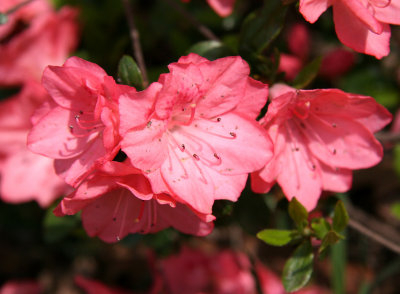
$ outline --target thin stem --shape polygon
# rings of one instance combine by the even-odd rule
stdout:
[[[364,235],[368,237],[396,253],[400,254],[400,236],[398,232],[390,226],[368,215],[361,210],[354,207],[348,203],[346,207],[350,216],[349,226]]]
[[[194,26],[195,26],[200,33],[207,38],[211,40],[220,41],[219,39],[211,30],[201,23],[186,10],[180,5],[178,4],[173,0],[165,0],[166,2],[181,14]]]
[[[130,0],[122,0],[130,32],[130,36],[132,41],[134,55],[142,74],[143,82],[143,86],[146,87],[148,86],[148,80],[146,67],[140,42],[139,33],[135,25],[134,21],[134,17],[132,12],[133,10],[131,5]]]
[[[391,142],[393,143],[400,142],[400,133],[390,132],[380,132],[375,134],[376,139],[383,142]]]

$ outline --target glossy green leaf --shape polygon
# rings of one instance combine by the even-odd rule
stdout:
[[[298,89],[303,89],[307,87],[315,78],[317,75],[322,61],[322,57],[318,57],[304,67],[296,77],[293,82],[293,87],[297,88]]]
[[[339,233],[345,229],[348,223],[349,219],[349,217],[343,202],[339,200],[336,205],[335,207],[333,219],[333,225],[332,223],[333,230]]]
[[[331,225],[323,218],[314,218],[311,223],[311,227],[313,230],[315,234],[318,239],[322,240],[325,236],[331,229]]]
[[[307,211],[301,203],[294,197],[290,202],[289,205],[288,209],[289,215],[295,223],[298,228],[302,230],[307,225],[308,221],[308,213]]]
[[[138,66],[135,61],[131,56],[125,55],[121,58],[121,59],[118,66],[118,75],[120,79],[123,84],[128,85],[134,87],[138,90],[143,90],[143,81],[141,72]]]
[[[0,25],[6,24],[8,21],[8,15],[4,13],[0,13]]]
[[[212,40],[208,40],[210,41],[206,41],[200,42],[192,46],[188,51],[194,53],[195,53],[206,58],[210,60],[215,60],[215,59],[227,56],[232,55],[234,54],[231,49],[226,46],[222,43],[218,41]]]
[[[283,246],[287,244],[291,241],[293,240],[294,235],[295,235],[293,231],[287,230],[266,229],[261,231],[257,234],[257,238],[261,239],[261,240],[270,245],[277,246]]]
[[[283,27],[287,9],[287,7],[283,6],[280,0],[270,0],[266,1],[262,9],[249,15],[244,22],[242,27],[239,44],[239,51],[245,56],[250,56],[260,54],[270,46],[280,33]]]
[[[321,245],[319,249],[319,253],[321,253],[327,248],[332,245],[336,243],[341,239],[344,238],[334,231],[329,231],[325,236],[322,241]]]
[[[314,255],[312,251],[312,247],[310,241],[308,240],[298,246],[291,257],[287,261],[284,267],[282,277],[282,281],[286,291],[291,292],[296,291],[300,289],[306,285],[310,279],[313,271],[313,263]]]

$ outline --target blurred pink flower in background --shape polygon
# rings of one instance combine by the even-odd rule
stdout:
[[[222,17],[226,17],[230,15],[233,11],[235,0],[207,0],[208,3],[217,14]],[[181,0],[184,2],[189,2],[192,0]]]
[[[332,5],[336,33],[339,39],[342,43],[358,52],[372,55],[379,59],[389,54],[390,50],[390,37],[391,33],[390,24],[400,25],[400,2],[393,0],[300,0],[300,11],[308,22],[314,23],[325,10]]]
[[[383,155],[382,145],[375,139],[373,133],[381,129],[391,121],[391,114],[371,97],[346,93],[337,89],[303,90],[297,90],[282,84],[277,84],[272,87],[270,91],[271,102],[265,117],[260,120],[261,125],[267,130],[274,144],[274,158],[260,171],[252,174],[252,189],[259,193],[266,193],[277,181],[289,200],[295,197],[310,211],[315,207],[322,190],[338,192],[343,192],[350,189],[352,180],[352,170],[370,167],[379,163]]]
[[[38,294],[42,293],[42,289],[38,282],[34,281],[27,280],[23,280],[19,281],[15,280],[16,281],[9,281],[4,284],[3,285],[0,289],[0,294]]]
[[[239,57],[228,57],[210,61],[195,54],[191,54],[180,58],[178,62],[169,65],[170,73],[161,75],[158,82],[153,83],[144,91],[121,96],[120,103],[122,149],[127,155],[133,166],[143,171],[149,178],[155,193],[159,194],[164,193],[170,194],[176,201],[189,205],[202,214],[211,214],[213,204],[215,199],[237,200],[244,188],[249,173],[263,167],[272,156],[272,145],[266,133],[257,123],[255,119],[266,102],[268,90],[267,86],[249,77],[249,66]],[[137,127],[136,120],[137,108],[150,115],[146,124]]]
[[[84,290],[86,294],[134,294],[133,292],[125,290],[115,287],[111,287],[107,286],[100,282],[92,279],[85,278],[82,276],[78,275],[74,278],[76,285],[77,285],[82,289]]]
[[[61,193],[66,192],[67,186],[54,172],[54,160],[35,154],[29,151],[26,146],[27,135],[32,125],[31,121],[31,117],[36,108],[48,98],[47,94],[40,84],[33,81],[26,83],[20,92],[7,100],[0,102],[0,171],[1,175],[0,188],[0,196],[2,200],[11,203],[20,203],[35,200],[43,207],[49,206]]]
[[[59,65],[63,63],[67,57],[75,48],[77,44],[78,28],[76,20],[77,16],[77,10],[69,7],[64,7],[58,12],[54,11],[49,5],[47,1],[35,0],[10,15],[10,21],[4,28],[0,26],[0,40],[2,41],[0,45],[0,85],[17,85],[31,79],[40,81],[44,68],[48,65]],[[0,5],[0,11],[5,11],[9,9],[10,5]],[[15,4],[23,1],[11,1]]]

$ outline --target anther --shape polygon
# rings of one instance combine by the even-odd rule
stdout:
[[[236,137],[236,133],[234,132],[231,132],[229,133],[230,135],[231,136],[235,138]]]
[[[217,119],[217,122],[220,122],[221,120],[221,118],[219,116]]]
[[[183,144],[182,143],[180,147],[182,147],[180,149],[182,152],[185,151],[185,145]]]
[[[193,156],[196,160],[200,160],[199,156],[197,154],[193,154]]]
[[[219,160],[220,158],[217,153],[214,153],[214,157]]]
[[[149,121],[147,124],[147,128],[150,128],[152,124],[152,121]]]
[[[332,152],[334,156],[336,153],[336,149],[332,149],[334,150]]]

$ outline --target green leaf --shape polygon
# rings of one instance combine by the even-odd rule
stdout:
[[[0,13],[0,25],[6,24],[8,21],[8,15],[4,13]]]
[[[270,46],[280,33],[283,27],[287,9],[287,7],[283,6],[280,0],[270,0],[265,2],[263,8],[256,12],[251,13],[246,19],[243,24],[239,42],[239,48],[241,55],[248,56],[259,55]]]
[[[44,239],[46,242],[53,243],[62,239],[66,237],[71,231],[77,227],[80,221],[80,217],[79,214],[74,215],[70,216],[58,217],[53,214],[54,207],[48,209],[45,215],[44,222],[43,221]]]
[[[277,246],[283,246],[287,244],[291,241],[292,241],[295,234],[295,232],[288,230],[267,229],[261,231],[257,234],[257,238],[261,239],[261,240],[270,245]]]
[[[293,81],[293,87],[297,88],[298,89],[303,89],[307,87],[315,78],[317,75],[322,61],[322,57],[317,57],[303,68]]]
[[[391,205],[390,210],[393,216],[394,216],[398,219],[400,220],[400,201],[399,201],[397,202],[396,202]]]
[[[196,44],[191,47],[188,51],[191,52],[195,53],[210,60],[215,60],[215,59],[231,55],[233,55],[233,54],[232,50],[219,41],[211,40],[209,41],[203,41]]]
[[[333,219],[333,230],[339,233],[345,229],[348,223],[349,219],[349,217],[343,202],[340,200],[339,200],[336,205],[335,207]]]
[[[311,228],[313,229],[315,234],[318,239],[322,240],[325,236],[331,229],[331,225],[323,218],[313,218],[311,222]]]
[[[322,241],[321,245],[319,249],[319,253],[321,253],[327,248],[331,245],[335,244],[336,243],[341,239],[343,239],[343,237],[334,231],[329,231],[325,236]]]
[[[288,209],[289,215],[295,223],[297,227],[301,230],[302,230],[307,226],[308,222],[308,213],[307,211],[301,203],[295,197],[290,201]]]
[[[135,87],[138,91],[143,90],[143,81],[141,72],[138,66],[135,61],[131,56],[125,55],[121,58],[121,59],[118,66],[118,75],[120,79],[123,84]]]
[[[284,267],[282,277],[282,281],[286,291],[291,292],[296,291],[300,289],[306,285],[310,279],[313,271],[313,263],[314,255],[312,251],[312,247],[310,241],[308,240],[298,246],[291,257],[287,261]]]

